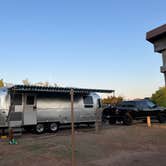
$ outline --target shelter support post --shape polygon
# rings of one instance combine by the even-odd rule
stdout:
[[[71,130],[72,128],[71,135],[71,143],[72,157],[72,166],[75,166],[75,138],[74,123],[74,91],[72,88],[70,92],[71,102]]]

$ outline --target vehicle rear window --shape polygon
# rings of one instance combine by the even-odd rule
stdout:
[[[128,107],[132,108],[135,107],[135,103],[133,102],[124,102],[120,104],[119,107]]]

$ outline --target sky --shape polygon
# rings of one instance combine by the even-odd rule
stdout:
[[[61,86],[89,88],[114,89],[117,95],[121,95],[127,99],[134,98],[143,98],[149,96],[153,93],[160,87],[164,85],[164,80],[163,76],[160,72],[160,67],[162,63],[161,55],[154,53],[154,49],[152,44],[146,41],[146,32],[159,26],[166,23],[166,12],[165,8],[166,4],[165,0],[101,0],[30,0],[26,1],[20,0],[0,0],[0,78],[3,78],[5,82],[10,82],[16,84],[20,84],[23,80],[28,78],[32,83],[43,81],[53,82]]]

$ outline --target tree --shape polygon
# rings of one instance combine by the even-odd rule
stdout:
[[[23,85],[27,85],[28,86],[32,85],[37,86],[47,87],[52,86],[57,87],[57,84],[55,83],[51,83],[47,81],[44,82],[40,81],[42,82],[32,83],[28,80],[30,79],[24,79],[26,80],[22,80]]]
[[[4,87],[4,83],[2,78],[0,81],[0,87]]]
[[[109,104],[114,105],[118,104],[123,101],[123,97],[119,96],[118,97],[114,96],[110,96],[112,97],[108,96],[107,98],[102,99],[102,103],[105,104]]]
[[[160,106],[162,106],[166,107],[166,87],[162,87],[160,88],[153,94],[152,95],[151,100],[156,104]]]
[[[30,85],[31,84],[29,80],[27,79],[23,80],[22,79],[22,83],[25,85]]]

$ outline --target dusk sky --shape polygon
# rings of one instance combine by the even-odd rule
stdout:
[[[27,78],[33,83],[43,81],[54,82],[61,86],[70,86],[86,88],[91,88],[114,89],[117,95],[121,95],[127,98],[142,98],[150,95],[160,87],[164,85],[164,80],[163,76],[160,72],[160,67],[162,63],[161,55],[154,53],[153,45],[145,40],[146,32],[159,26],[166,23],[166,12],[165,8],[166,4],[165,0],[80,0],[63,0],[59,1],[53,0],[0,0],[0,55],[1,59],[0,72],[0,78],[3,78],[5,82],[11,82],[15,84],[20,84],[22,80]]]

